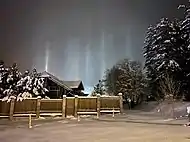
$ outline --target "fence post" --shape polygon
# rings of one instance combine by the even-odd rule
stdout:
[[[15,99],[13,98],[11,98],[10,107],[9,116],[10,120],[13,120],[14,109],[15,105]]]
[[[123,98],[122,93],[120,93],[118,94],[120,99],[119,98],[120,104],[120,112],[123,113]]]
[[[115,116],[115,110],[114,107],[112,111],[113,111],[112,114],[113,119]]]
[[[67,100],[66,95],[63,95],[62,104],[62,118],[65,118],[66,116],[66,98]]]
[[[32,114],[29,114],[29,117],[28,126],[30,130],[32,127]]]
[[[41,97],[39,95],[37,98],[37,102],[36,106],[37,104],[36,109],[36,118],[39,118],[40,117],[40,113],[41,101]]]
[[[78,95],[75,95],[75,97],[74,104],[75,102],[74,111],[74,116],[77,117],[78,105]]]
[[[100,94],[97,94],[97,119],[99,119],[100,115]]]

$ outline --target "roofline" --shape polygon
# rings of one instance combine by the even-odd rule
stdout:
[[[53,75],[54,75],[46,71],[45,71],[41,73],[46,73],[48,75],[43,78],[48,78],[55,83],[65,88],[65,89],[72,91],[72,88],[71,88],[65,84],[64,82],[56,77],[56,76]],[[54,77],[54,78],[51,77]],[[54,79],[55,78],[55,79]]]
[[[82,83],[82,87],[83,89],[82,90],[84,91],[84,86],[82,80],[78,80],[70,81],[72,80],[68,81],[64,81],[66,80],[62,81],[66,83],[65,84],[69,83],[70,82],[79,82],[78,87],[75,86],[75,87],[71,85],[72,86],[66,85],[68,86],[72,89],[77,89]]]
[[[55,83],[63,87],[64,88],[69,90],[72,91],[72,88],[71,88],[64,84],[60,82],[55,80],[51,77],[46,77],[48,78]]]

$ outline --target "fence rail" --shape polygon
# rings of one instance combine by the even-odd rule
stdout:
[[[97,112],[99,115],[102,109],[103,110],[118,109],[121,113],[123,108],[123,104],[122,94],[119,94],[119,96],[105,97],[98,96],[96,97],[81,97],[77,96],[73,97],[66,97],[64,94],[63,99],[46,99],[36,98],[28,99],[21,101],[18,102],[14,100],[11,100],[11,102],[4,102],[0,99],[0,117],[8,117],[12,120],[14,116],[28,116],[26,115],[31,114],[39,119],[40,115],[51,115],[53,114],[62,115],[62,117],[66,117],[69,115],[77,116],[78,112]]]

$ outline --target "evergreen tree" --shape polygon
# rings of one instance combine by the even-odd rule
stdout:
[[[182,6],[185,10],[184,14],[184,18],[181,23],[181,29],[180,29],[182,34],[181,35],[182,41],[183,39],[183,44],[182,49],[183,47],[184,54],[182,54],[182,59],[181,57],[183,69],[183,73],[181,78],[183,79],[183,89],[187,91],[185,93],[187,94],[186,98],[189,100],[190,100],[190,96],[188,95],[190,92],[190,67],[189,69],[190,63],[190,3],[189,1],[187,5],[180,5],[180,9]]]
[[[97,94],[103,95],[105,90],[104,89],[103,81],[101,80],[99,80],[98,85],[97,83],[94,87],[94,93]]]
[[[40,96],[45,97],[45,93],[49,91],[44,87],[44,82],[45,84],[44,80],[45,79],[41,77],[39,73],[38,74],[36,69],[33,69],[31,79],[32,79],[31,84],[32,82],[32,93],[36,96]]]
[[[32,97],[31,91],[32,93],[31,88],[31,79],[29,70],[26,70],[23,75],[22,75],[20,79],[17,83],[17,85],[19,92],[17,100],[21,100],[23,99]]]
[[[4,91],[7,87],[8,86],[7,81],[9,70],[9,68],[5,67],[5,65],[3,61],[1,59],[0,64],[0,98],[4,98],[5,96],[4,92],[3,94]]]
[[[35,68],[31,73],[28,70],[22,75],[18,68],[17,64],[15,62],[11,67],[7,68],[2,60],[1,62],[0,60],[0,98],[2,98],[4,102],[5,101],[9,102],[12,98],[19,100],[22,100],[31,97],[38,97],[36,96],[46,97],[45,94],[48,90],[44,87],[44,78],[41,77],[39,73],[38,74]]]
[[[107,93],[110,94],[117,95],[119,93],[118,90],[117,83],[116,85],[118,75],[120,71],[116,66],[115,64],[112,68],[106,70],[105,72],[104,81],[103,79],[104,83],[104,86]]]
[[[5,81],[6,87],[4,89],[3,94],[5,95],[3,99],[5,101],[11,101],[9,100],[13,97],[16,98],[18,93],[19,93],[19,91],[17,87],[17,83],[20,79],[21,73],[19,71],[18,67],[16,63],[14,63],[10,68],[8,72],[7,78],[6,83]]]
[[[155,91],[158,91],[158,87],[159,81],[160,80],[165,77],[165,73],[167,70],[167,73],[171,74],[176,79],[177,79],[179,74],[182,70],[181,65],[180,67],[181,62],[181,58],[179,57],[183,54],[182,45],[182,41],[180,37],[181,36],[180,27],[178,20],[170,21],[166,18],[164,18],[160,20],[160,21],[157,25],[153,27],[151,26],[148,30],[147,35],[145,41],[144,51],[145,63],[145,67],[147,70],[147,76],[149,79],[149,83],[151,87],[152,85],[152,89],[151,93],[156,95]]]
[[[18,82],[17,85],[17,86],[19,89],[18,101],[19,100],[21,100],[29,97],[33,97],[40,96],[44,98],[45,96],[46,98],[45,93],[49,91],[44,87],[44,78],[41,77],[39,73],[38,74],[36,69],[33,69],[33,71],[31,73],[27,70]]]

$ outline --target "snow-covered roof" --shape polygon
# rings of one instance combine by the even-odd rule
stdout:
[[[41,73],[41,77],[50,79],[52,81],[64,88],[71,91],[72,89],[66,84],[65,83],[65,82],[59,79],[50,73],[46,71],[45,71]]]

